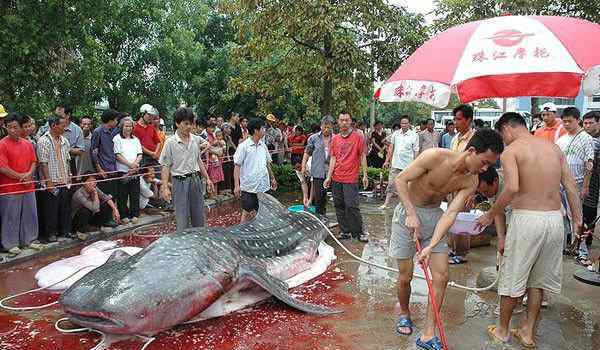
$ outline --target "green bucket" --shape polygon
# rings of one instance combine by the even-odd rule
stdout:
[[[294,205],[289,207],[288,206],[288,211],[291,212],[296,213],[305,211],[303,205]],[[316,213],[316,210],[314,206],[309,206],[308,211],[313,214]]]

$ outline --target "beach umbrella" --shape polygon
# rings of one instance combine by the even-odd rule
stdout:
[[[447,106],[452,91],[457,94],[461,102],[465,103],[484,98],[503,98],[523,96],[576,97],[582,88],[585,95],[600,94],[600,25],[576,18],[551,16],[502,16],[456,26],[436,35],[415,51],[375,93],[374,97],[382,102],[395,102],[412,101],[423,102],[441,108]]]

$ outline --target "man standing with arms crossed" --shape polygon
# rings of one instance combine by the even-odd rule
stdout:
[[[441,308],[448,280],[447,245],[445,235],[453,224],[459,212],[463,210],[467,199],[476,192],[478,184],[478,174],[495,164],[504,147],[499,134],[490,129],[483,129],[476,132],[466,146],[466,150],[460,153],[440,148],[426,150],[397,176],[395,183],[401,202],[396,208],[392,222],[392,234],[390,239],[389,256],[398,260],[399,273],[397,288],[400,310],[400,316],[396,324],[396,332],[401,335],[411,335],[413,330],[413,324],[410,317],[409,304],[413,271],[413,258],[415,254],[415,241],[419,239],[423,247],[418,257],[419,262],[429,260],[437,305]],[[443,349],[439,339],[435,334],[434,314],[430,303],[424,329],[416,344],[423,349]],[[440,208],[441,202],[451,193],[457,193],[445,212]]]
[[[352,119],[348,113],[342,112],[338,118],[340,133],[333,136],[331,144],[329,169],[323,185],[327,189],[331,184],[337,220],[340,226],[341,234],[340,239],[358,238],[362,242],[368,242],[368,234],[363,229],[363,224],[359,206],[359,169],[363,168],[363,186],[367,188],[368,182],[365,140],[361,133],[351,128]]]
[[[579,233],[582,225],[581,206],[577,189],[564,155],[557,146],[542,139],[531,135],[522,116],[513,112],[503,114],[494,127],[502,134],[504,141],[508,146],[501,158],[504,177],[504,189],[488,212],[483,215],[476,222],[480,228],[490,225],[497,214],[502,213],[509,203],[512,209],[508,222],[504,252],[499,273],[498,293],[501,297],[499,325],[488,326],[488,333],[496,340],[508,343],[511,333],[525,348],[536,347],[535,326],[538,319],[542,301],[542,290],[560,294],[562,281],[562,251],[564,232],[559,191],[561,183],[566,190],[568,203],[573,210],[573,228]],[[527,292],[528,298],[527,316],[523,319],[518,329],[509,330],[510,321],[517,302]]]

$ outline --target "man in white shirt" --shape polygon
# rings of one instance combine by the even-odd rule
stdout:
[[[403,115],[400,120],[400,129],[395,131],[391,136],[390,143],[385,162],[383,166],[385,169],[389,166],[391,160],[391,167],[389,171],[388,184],[386,191],[386,198],[384,204],[379,208],[383,210],[388,207],[393,194],[396,190],[394,185],[396,176],[412,162],[419,152],[419,136],[415,131],[410,128],[410,119],[408,115]]]
[[[579,125],[580,117],[580,113],[578,109],[574,107],[569,107],[564,110],[562,116],[563,125],[567,133],[559,138],[556,143],[564,153],[567,164],[575,180],[581,198],[585,199],[589,192],[589,186],[593,168],[594,152],[594,139]],[[584,239],[579,242],[579,249],[577,261],[584,265],[590,265],[588,249]],[[563,199],[563,206],[567,209],[566,196],[564,189],[560,192]],[[567,244],[570,240],[570,232],[567,232],[571,225],[564,225],[567,233]],[[567,218],[571,220],[571,207],[567,212]]]
[[[270,190],[277,190],[277,182],[275,178],[271,167],[272,161],[271,156],[264,141],[265,129],[264,122],[259,119],[253,119],[248,124],[248,129],[249,137],[238,146],[234,155],[234,193],[236,197],[241,198],[242,211],[241,222],[245,222],[251,219],[258,210],[259,205],[257,193],[264,193]]]

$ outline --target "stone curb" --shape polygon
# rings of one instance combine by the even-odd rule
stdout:
[[[29,248],[24,250],[24,252],[13,258],[9,258],[6,253],[0,253],[0,269],[9,268],[18,264],[29,261],[33,259],[46,256],[70,249],[81,244],[88,245],[97,241],[111,238],[125,232],[134,230],[141,227],[162,222],[166,222],[174,218],[174,213],[164,211],[159,214],[153,215],[148,215],[140,218],[138,224],[119,225],[118,227],[108,230],[101,230],[88,233],[89,237],[85,240],[72,239],[70,238],[48,245],[45,249],[38,251]],[[233,200],[234,196],[228,193],[217,195],[215,198],[205,199],[205,207],[211,208],[218,204]]]

